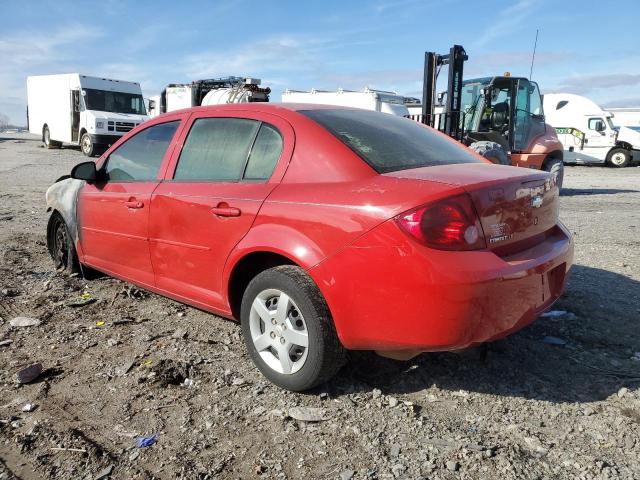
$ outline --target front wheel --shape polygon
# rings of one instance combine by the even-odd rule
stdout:
[[[552,158],[547,161],[544,167],[545,170],[552,174],[556,176],[556,183],[560,189],[562,188],[564,173],[564,164],[562,160],[558,159],[554,159]]]
[[[609,153],[606,160],[609,165],[616,168],[621,168],[625,167],[629,165],[631,159],[629,151],[623,148],[613,148]]]
[[[92,140],[90,135],[88,133],[84,133],[81,138],[81,142],[80,143],[82,152],[85,156],[90,157],[94,155],[96,148]]]
[[[323,383],[333,377],[345,362],[346,353],[339,340],[327,305],[316,285],[302,269],[295,266],[285,265],[263,271],[252,280],[244,292],[241,309],[241,321],[244,340],[250,357],[264,376],[279,387],[293,391],[304,391]]]
[[[469,145],[469,148],[493,163],[501,165],[511,165],[508,154],[499,143],[490,141],[478,141]]]
[[[80,267],[73,239],[69,233],[67,226],[63,218],[58,212],[54,212],[50,217],[47,228],[47,247],[54,262],[54,266],[57,271],[69,274],[80,272]]]

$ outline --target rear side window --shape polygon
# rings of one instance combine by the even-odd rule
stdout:
[[[363,110],[333,109],[299,111],[318,123],[343,142],[379,173],[384,173],[420,167],[466,163],[482,163],[482,161],[465,149],[434,131],[426,128],[414,121],[389,114]]]
[[[125,142],[112,153],[107,160],[104,168],[109,182],[128,181],[148,181],[155,180],[164,156],[180,122],[174,121],[157,125],[147,128]]]
[[[188,135],[181,153],[173,180],[214,181],[264,180],[269,178],[281,154],[283,144],[281,134],[273,127],[255,120],[235,118],[203,118],[195,121]]]
[[[266,124],[262,124],[259,133],[251,150],[244,176],[245,180],[265,180],[270,177],[282,151],[283,145],[282,137],[276,129]]]

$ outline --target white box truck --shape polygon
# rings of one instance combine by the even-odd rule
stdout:
[[[546,122],[555,128],[558,137],[564,148],[564,163],[593,164],[602,164],[606,163],[614,167],[626,167],[633,161],[640,161],[640,131],[625,126],[614,127],[612,113],[603,109],[591,100],[583,96],[565,93],[544,94],[543,105]]]
[[[356,91],[341,89],[341,88],[336,91],[326,91],[314,89],[309,91],[305,91],[286,89],[282,95],[282,103],[303,103],[333,105],[350,107],[376,111],[401,116],[409,116],[409,111],[404,103],[405,97],[394,92],[383,91],[371,89],[367,87],[362,91]]]
[[[46,148],[58,148],[64,143],[79,145],[85,155],[92,156],[100,150],[114,143],[124,134],[148,119],[139,83],[87,76],[76,73],[66,74],[31,76],[27,77],[27,97],[28,103],[27,118],[30,133],[40,135]]]

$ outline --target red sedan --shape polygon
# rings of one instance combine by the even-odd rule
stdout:
[[[293,390],[306,390],[329,379],[343,365],[346,349],[365,349],[401,359],[427,351],[455,350],[504,337],[530,323],[562,294],[572,261],[573,245],[570,234],[558,219],[558,188],[551,174],[514,167],[494,165],[433,130],[406,119],[369,111],[312,105],[246,104],[196,108],[164,115],[140,125],[111,147],[98,161],[78,164],[69,178],[55,183],[46,194],[52,214],[48,226],[48,246],[58,269],[76,270],[81,264],[190,305],[239,321],[250,356],[265,376],[279,386]]]

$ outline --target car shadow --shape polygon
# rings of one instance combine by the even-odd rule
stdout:
[[[624,275],[575,264],[566,293],[552,309],[571,312],[558,318],[540,318],[530,326],[506,339],[486,345],[486,351],[479,349],[461,353],[426,353],[407,362],[399,362],[380,357],[370,352],[356,352],[338,376],[327,387],[337,396],[352,393],[366,393],[378,388],[386,395],[419,393],[434,387],[453,393],[463,391],[556,402],[590,402],[604,399],[624,387],[640,384],[640,362],[630,358],[640,350],[640,325],[637,300],[640,296],[640,283]],[[546,337],[553,337],[567,344],[555,345]]]
[[[562,188],[561,193],[562,196],[575,196],[598,195],[610,195],[628,193],[640,193],[640,190],[622,189],[596,188],[581,189],[575,188]]]

